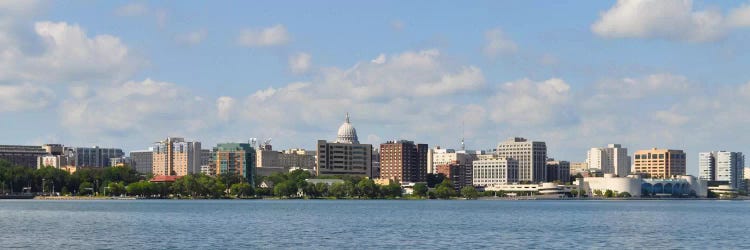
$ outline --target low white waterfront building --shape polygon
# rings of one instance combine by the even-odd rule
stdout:
[[[611,190],[616,194],[629,193],[632,197],[650,196],[654,197],[667,196],[683,196],[694,195],[698,197],[707,197],[707,182],[699,179],[693,176],[685,175],[667,179],[644,179],[639,175],[630,175],[626,177],[618,177],[613,174],[604,174],[604,177],[587,177],[576,180],[574,184],[588,196],[593,197],[597,190],[604,192]]]

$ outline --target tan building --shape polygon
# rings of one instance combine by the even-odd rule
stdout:
[[[201,159],[201,146],[200,142],[186,142],[184,138],[168,137],[168,138],[160,142],[155,143],[153,154],[153,174],[156,176],[183,176],[192,173],[199,173],[202,160]]]
[[[355,175],[372,177],[374,174],[372,170],[372,144],[359,144],[358,137],[355,128],[351,125],[348,113],[345,120],[345,122],[339,127],[336,142],[328,142],[324,140],[318,140],[317,145],[317,162],[316,175]]]
[[[684,151],[680,150],[662,149],[653,148],[649,150],[640,150],[635,153],[634,160],[633,171],[636,173],[646,174],[651,178],[669,178],[678,175],[686,175],[686,155]]]
[[[545,142],[535,141],[531,141],[524,138],[514,137],[500,143],[497,148],[496,155],[501,158],[511,158],[518,161],[519,172],[518,179],[519,181],[531,183],[540,183],[546,181],[546,172],[547,150]]]
[[[422,182],[426,181],[427,167],[427,153],[428,149],[427,144],[416,144],[412,141],[401,140],[397,141],[389,141],[380,145],[380,179],[392,179],[403,183],[408,182]]]
[[[579,173],[581,173],[588,172],[589,168],[589,167],[588,163],[584,162],[571,162],[570,165],[570,175],[575,175]]]

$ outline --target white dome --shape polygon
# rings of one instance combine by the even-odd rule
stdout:
[[[337,139],[336,142],[339,143],[360,144],[359,143],[357,135],[356,130],[350,123],[349,119],[349,115],[347,112],[345,122],[339,127],[337,135]]]

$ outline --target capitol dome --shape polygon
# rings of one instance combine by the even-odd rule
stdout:
[[[357,135],[356,130],[350,123],[349,116],[348,112],[346,115],[345,122],[339,127],[337,135],[337,139],[336,142],[339,143],[360,144],[359,143]]]

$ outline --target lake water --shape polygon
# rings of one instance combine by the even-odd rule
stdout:
[[[556,248],[643,248],[750,249],[750,202],[740,201],[454,201],[398,201],[282,200],[209,200],[186,201],[170,200],[95,201],[0,200],[0,248],[65,249],[233,249],[261,248],[392,249]]]

